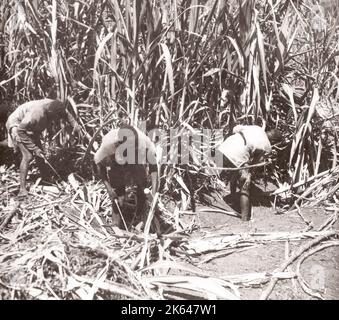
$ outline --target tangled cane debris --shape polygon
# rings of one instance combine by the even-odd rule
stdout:
[[[144,232],[134,228],[131,232],[124,231],[116,232],[110,223],[110,201],[102,186],[93,180],[85,184],[74,175],[69,175],[67,183],[45,185],[38,179],[31,188],[29,198],[25,200],[16,200],[18,175],[14,170],[1,167],[0,212],[0,295],[2,299],[217,299],[242,299],[242,288],[269,285],[262,292],[262,300],[269,297],[277,282],[282,279],[297,279],[304,291],[312,297],[323,299],[322,295],[312,290],[301,275],[300,266],[308,256],[327,247],[339,245],[338,232],[332,229],[338,217],[336,209],[328,208],[331,214],[318,230],[292,232],[262,232],[234,234],[222,232],[210,232],[206,231],[198,236],[192,234],[194,223],[186,225],[180,219],[180,212],[187,212],[187,208],[171,210],[165,207],[163,195],[157,194],[158,208],[152,203]],[[292,253],[278,269],[272,271],[234,275],[222,274],[218,275],[201,269],[204,264],[215,259],[260,246],[285,241],[290,241],[298,244],[299,249]],[[173,232],[160,234],[156,232],[158,226],[165,222],[173,227]],[[296,261],[296,267],[285,270]],[[312,190],[317,190],[319,180],[316,185]]]

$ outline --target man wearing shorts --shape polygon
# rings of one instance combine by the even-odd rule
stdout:
[[[43,168],[44,160],[43,161],[44,155],[42,149],[40,138],[40,134],[46,129],[50,129],[53,122],[59,121],[63,118],[68,120],[68,121],[74,129],[79,132],[80,128],[72,116],[66,109],[65,103],[57,100],[47,99],[29,101],[21,105],[13,112],[9,116],[6,123],[6,127],[8,134],[8,146],[12,148],[16,151],[19,149],[22,155],[22,159],[20,165],[20,188],[18,196],[23,197],[27,196],[28,192],[26,186],[26,182],[29,165],[34,156],[36,157],[37,163],[40,169]]]
[[[156,158],[155,146],[148,136],[136,127],[125,124],[117,129],[113,129],[104,136],[100,147],[95,154],[94,159],[99,175],[104,184],[112,202],[112,218],[114,226],[122,227],[120,214],[115,202],[118,199],[119,208],[123,206],[125,194],[125,186],[133,183],[137,185],[137,214],[140,214],[144,206],[146,198],[144,191],[147,185],[147,166],[152,184],[152,194],[154,196],[158,188],[158,168]]]

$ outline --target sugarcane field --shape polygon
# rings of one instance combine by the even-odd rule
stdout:
[[[0,5],[0,300],[160,300],[339,300],[339,290],[339,2],[335,0],[1,0]]]

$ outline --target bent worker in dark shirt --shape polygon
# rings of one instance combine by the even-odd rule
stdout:
[[[124,125],[118,129],[113,129],[104,136],[100,147],[95,154],[94,159],[100,177],[104,184],[112,202],[112,221],[114,226],[123,227],[121,217],[116,202],[118,202],[119,207],[123,206],[125,195],[125,186],[133,183],[137,185],[137,208],[136,213],[140,215],[146,200],[145,190],[147,185],[147,165],[151,180],[153,197],[158,190],[158,170],[156,156],[155,146],[148,136],[136,127],[128,125]]]
[[[43,162],[44,155],[42,149],[40,138],[40,134],[46,129],[50,129],[53,122],[59,121],[62,119],[67,119],[75,131],[80,131],[80,128],[73,117],[66,109],[66,104],[58,100],[46,99],[29,101],[21,105],[10,115],[6,123],[6,127],[8,132],[8,146],[15,150],[19,149],[22,155],[22,158],[20,166],[20,189],[18,195],[20,198],[28,195],[26,183],[29,165],[34,156],[36,157],[40,169]]]

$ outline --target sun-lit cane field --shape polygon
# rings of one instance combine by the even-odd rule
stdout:
[[[2,0],[0,7],[0,141],[7,138],[5,124],[8,115],[24,102],[45,98],[66,100],[81,129],[82,136],[74,136],[70,127],[62,125],[41,137],[50,168],[48,179],[42,178],[34,162],[30,167],[28,180],[30,195],[18,200],[20,155],[0,144],[0,299],[7,299],[295,299],[339,299],[339,225],[338,221],[339,199],[338,129],[339,122],[339,8],[337,0],[90,0],[86,1],[64,0]],[[192,161],[160,164],[160,190],[148,204],[142,217],[134,214],[135,194],[133,186],[129,187],[126,200],[130,205],[123,208],[127,231],[112,227],[110,199],[93,166],[93,155],[100,145],[103,135],[120,124],[121,118],[136,126],[146,125],[147,130],[158,129],[173,136],[162,141],[170,156],[185,148]],[[253,180],[251,195],[253,200],[252,217],[248,222],[241,220],[238,208],[231,207],[228,178],[222,179],[213,164],[200,157],[202,150],[213,149],[217,142],[217,133],[227,137],[237,124],[257,124],[267,129],[278,128],[287,142],[275,148],[265,162],[252,169]],[[180,144],[185,135],[201,135],[202,145]],[[216,133],[204,138],[205,131]]]

